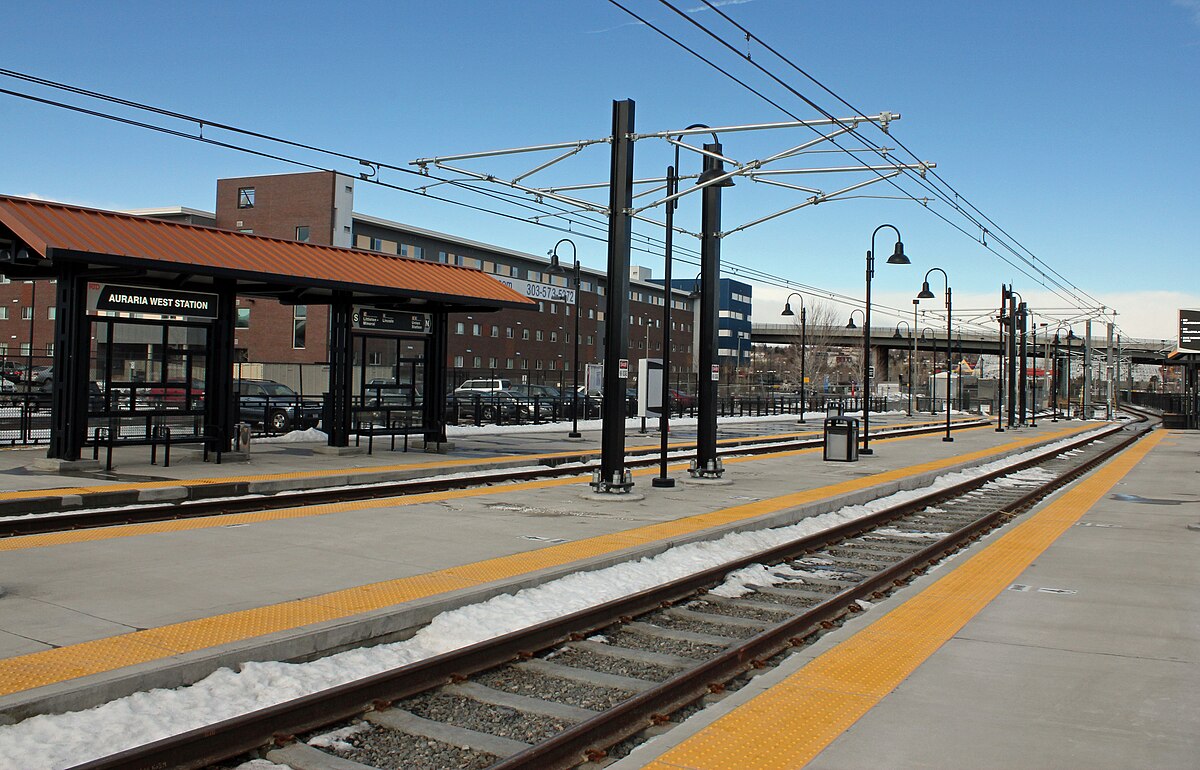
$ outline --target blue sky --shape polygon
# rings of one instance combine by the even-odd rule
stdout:
[[[900,112],[891,132],[1003,229],[1085,293],[1117,313],[1116,322],[1131,337],[1174,338],[1178,307],[1200,307],[1200,272],[1194,256],[1198,195],[1191,161],[1200,113],[1200,3],[1190,0],[1001,3],[751,0],[721,3],[723,10],[865,113]],[[0,66],[401,166],[414,158],[606,136],[613,99],[637,102],[637,131],[663,131],[697,123],[719,126],[786,120],[786,116],[604,0],[501,2],[446,0],[436,3],[36,3],[9,15]],[[873,290],[882,305],[908,309],[925,270],[936,265],[948,271],[958,307],[987,311],[1007,281],[1050,317],[1068,304],[937,217],[939,213],[978,239],[979,231],[944,203],[860,199],[813,206],[725,239],[722,258],[792,281],[862,297],[863,257],[875,226],[886,221],[899,226],[914,264],[906,268],[879,265]],[[217,177],[293,171],[292,166],[0,96],[0,191],[116,208],[182,205],[211,210]],[[543,254],[564,233],[359,183],[356,210],[533,253]],[[623,4],[703,53],[804,119],[818,117],[812,109],[704,37],[656,0],[622,0]],[[816,103],[840,117],[851,111],[690,0],[675,0],[693,19],[711,27]],[[742,181],[724,193],[726,228],[799,202],[803,195]],[[722,135],[726,154],[744,162],[796,144],[779,133]],[[605,149],[592,149],[549,175],[556,182],[603,182],[608,163]],[[637,176],[660,176],[672,153],[662,142],[637,143]],[[756,320],[774,320],[787,290],[762,284],[756,287]],[[584,263],[603,267],[604,244],[577,238]],[[828,191],[865,178],[825,175],[800,182]],[[356,173],[356,164],[286,150],[287,156]],[[502,174],[537,161],[498,159],[471,168]],[[698,231],[698,206],[689,198],[676,214],[679,225]],[[59,98],[50,92],[0,77],[0,87]],[[803,162],[846,166],[855,160],[830,153]],[[500,204],[470,193],[452,193],[457,200],[491,208]],[[633,260],[661,273],[661,257],[641,252]],[[383,180],[409,187],[407,175],[384,171]],[[895,195],[883,182],[863,192]],[[896,146],[874,130],[871,139]]]

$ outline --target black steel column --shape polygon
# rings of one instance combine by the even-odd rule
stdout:
[[[632,136],[634,128],[634,103],[631,99],[613,102],[612,148],[611,153],[607,268],[608,281],[606,298],[602,440],[600,469],[595,472],[591,484],[596,492],[628,492],[633,485],[631,473],[624,467],[625,412],[628,375],[629,282],[631,241],[634,150]]]
[[[448,350],[448,317],[445,311],[431,313],[431,329],[425,345],[423,375],[423,407],[424,441],[427,448],[432,444],[441,444],[446,442],[446,424],[445,419],[447,358]]]
[[[214,284],[214,289],[217,295],[217,316],[208,330],[205,372],[205,417],[206,435],[213,441],[208,447],[214,451],[227,452],[232,448],[233,428],[237,418],[238,395],[235,391],[233,371],[234,363],[234,337],[236,325],[236,290],[234,282],[222,281]]]
[[[1004,432],[1003,415],[1005,384],[1005,360],[1006,356],[1005,335],[1007,292],[1006,286],[1002,284],[1002,292],[998,320],[998,375],[996,391],[996,409],[997,423],[996,432]]]
[[[1027,348],[1028,310],[1025,302],[1021,302],[1018,309],[1019,333],[1019,359],[1020,363],[1019,376],[1019,423],[1024,426],[1027,422],[1027,405],[1028,371]]]
[[[717,455],[716,438],[719,373],[717,352],[718,340],[721,204],[721,183],[707,185],[702,192],[701,277],[698,396],[697,453],[689,470],[694,476],[715,478],[722,475],[724,467]],[[701,179],[722,173],[724,163],[710,155],[705,155]],[[722,154],[721,143],[704,144],[704,151],[718,155]]]
[[[1016,407],[1017,403],[1016,390],[1017,386],[1016,357],[1017,348],[1016,331],[1017,327],[1016,320],[1017,309],[1015,296],[1010,286],[1007,290],[1007,321],[1007,339],[1008,370],[1009,372],[1007,385],[1008,393],[1008,427],[1015,427],[1017,423]]]
[[[352,303],[346,295],[336,295],[330,306],[329,339],[329,360],[330,368],[328,402],[325,411],[331,424],[324,426],[328,437],[328,445],[332,447],[346,447],[350,445],[353,357],[351,336],[352,318]]]
[[[82,276],[84,268],[81,264],[60,263],[57,276],[54,363],[54,377],[52,381],[52,426],[47,458],[71,461],[79,461],[87,430],[87,407],[90,353],[90,323],[87,310],[87,281]]]

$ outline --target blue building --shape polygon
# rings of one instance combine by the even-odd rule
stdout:
[[[751,361],[751,343],[752,285],[726,277],[719,280],[718,305],[718,343],[717,354],[719,364],[745,366]],[[700,287],[698,278],[672,280],[672,288],[696,293]],[[693,325],[697,335],[699,326],[698,318]],[[652,283],[663,284],[662,280],[653,280]]]

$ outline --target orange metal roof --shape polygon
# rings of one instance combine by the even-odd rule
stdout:
[[[179,271],[288,285],[318,287],[376,295],[416,298],[455,305],[486,306],[530,306],[531,301],[484,273],[474,269],[356,250],[283,240],[208,227],[176,223],[101,210],[0,195],[0,219],[27,247],[45,258],[85,259],[92,264],[135,264],[147,269]]]

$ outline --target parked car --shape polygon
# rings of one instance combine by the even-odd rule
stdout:
[[[190,391],[186,380],[172,380],[160,385],[153,386],[144,391],[144,398],[154,406],[169,408],[188,408],[197,409],[203,406],[205,382],[193,379],[190,384]]]
[[[694,408],[697,403],[697,397],[693,394],[689,394],[674,388],[668,390],[672,410],[681,411],[685,411]]]
[[[6,360],[0,361],[0,378],[11,382],[15,382],[24,380],[27,368],[27,364],[14,360]]]
[[[238,420],[256,425],[263,425],[270,433],[280,433],[294,429],[303,430],[317,426],[322,416],[322,404],[318,401],[302,401],[300,395],[284,384],[269,380],[241,379],[235,381],[239,393],[238,408]]]
[[[30,389],[38,388],[44,391],[51,391],[53,384],[53,365],[34,367],[31,371],[28,378],[28,385]]]
[[[20,400],[15,383],[7,379],[0,377],[0,402],[8,404],[15,404],[20,402]]]
[[[483,379],[467,380],[455,388],[455,392],[489,392],[497,390],[508,390],[512,388],[513,384],[509,379],[496,378],[498,379]]]
[[[533,403],[513,391],[497,389],[488,391],[456,390],[447,395],[447,416],[462,421],[473,421],[478,418],[481,422],[514,422],[533,418]]]
[[[378,407],[416,405],[422,404],[422,393],[413,383],[407,382],[398,383],[392,378],[375,378],[367,383],[362,394],[363,405]]]

